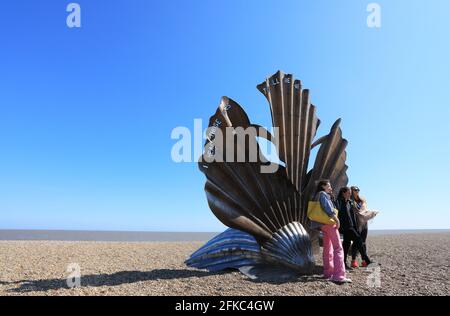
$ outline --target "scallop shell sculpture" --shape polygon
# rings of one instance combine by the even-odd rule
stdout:
[[[333,186],[337,188],[348,184],[345,147],[348,142],[342,138],[340,119],[335,122],[328,134],[314,141],[315,135],[320,122],[316,115],[316,107],[310,103],[309,89],[302,89],[301,82],[290,75],[279,71],[256,87],[264,94],[270,106],[273,126],[278,128],[275,137],[262,127],[251,123],[242,107],[230,98],[223,97],[217,111],[210,119],[204,153],[199,161],[199,168],[206,176],[205,189],[209,206],[217,218],[224,224],[230,228],[212,239],[190,256],[185,262],[188,266],[215,271],[230,269],[237,269],[254,279],[272,272],[276,276],[282,275],[282,271],[287,271],[297,274],[311,274],[315,264],[313,252],[318,250],[318,232],[309,230],[309,221],[307,217],[307,202],[312,199],[317,181],[321,179],[329,179]],[[274,163],[265,158],[258,145],[257,137],[262,137],[275,143],[280,160],[284,162],[284,166]],[[311,149],[320,145],[312,170],[307,170]],[[252,126],[257,132],[253,134],[246,132]],[[220,130],[223,141],[217,141]],[[264,167],[275,172],[262,172]],[[256,148],[256,155],[252,152],[251,148]]]

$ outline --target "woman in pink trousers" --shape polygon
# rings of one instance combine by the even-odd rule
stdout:
[[[332,186],[328,180],[321,180],[318,184],[315,196],[315,200],[320,202],[321,207],[326,214],[335,221],[335,224],[330,224],[326,225],[311,220],[311,228],[321,230],[323,234],[323,257],[324,277],[333,282],[340,284],[347,283],[351,283],[352,281],[346,277],[343,248],[340,239],[339,229],[340,223],[338,218],[334,211],[334,206],[331,200]]]

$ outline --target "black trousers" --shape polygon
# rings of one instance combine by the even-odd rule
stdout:
[[[371,262],[367,255],[365,243],[365,240],[367,236],[367,230],[364,237],[354,228],[351,228],[344,231],[343,234],[344,239],[343,240],[344,259],[345,263],[348,254],[351,243],[353,242],[352,249],[352,260],[356,259],[357,252],[359,251],[363,260],[369,263]]]
[[[363,227],[360,233],[360,235],[362,242],[362,246],[363,252],[360,251],[359,250],[359,249],[352,248],[352,258],[353,260],[356,259],[358,250],[360,253],[362,258],[365,260],[363,257],[363,253],[367,256],[367,250],[366,241],[368,233],[368,227],[366,226],[364,227]]]

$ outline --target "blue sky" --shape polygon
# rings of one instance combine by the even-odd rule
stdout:
[[[2,2],[0,16],[0,228],[186,231],[219,231],[224,228],[209,210],[203,189],[204,176],[194,163],[174,164],[169,153],[175,141],[170,138],[171,130],[179,125],[193,129],[194,118],[208,119],[215,110],[222,95],[230,96],[244,106],[252,122],[270,126],[269,106],[254,86],[279,69],[296,75],[311,92],[322,122],[319,135],[325,134],[336,118],[341,117],[344,136],[349,140],[348,153],[350,184],[358,184],[371,207],[382,211],[372,224],[373,229],[408,228],[450,228],[450,208],[445,201],[449,176],[450,102],[450,44],[448,40],[450,3],[445,0],[423,1],[380,1],[382,24],[380,29],[368,28],[366,6],[372,1],[304,1],[234,0],[120,1],[80,0],[82,28],[66,27],[67,1],[16,1]]]

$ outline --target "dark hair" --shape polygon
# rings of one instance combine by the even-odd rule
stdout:
[[[319,181],[318,181],[315,194],[316,196],[320,191],[324,191],[324,188],[323,187],[331,183],[330,182],[329,180],[321,180]]]
[[[348,192],[350,189],[350,188],[346,186],[344,187],[343,187],[339,190],[338,199],[343,199],[344,197],[343,198],[344,193]]]

